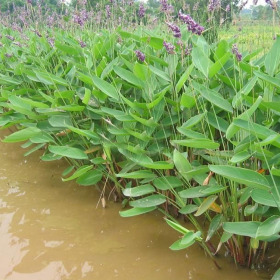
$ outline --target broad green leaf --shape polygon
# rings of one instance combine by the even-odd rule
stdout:
[[[62,178],[63,183],[64,182],[76,179],[77,178],[84,174],[88,171],[94,167],[92,165],[88,166],[89,165],[85,165],[83,166],[82,166],[75,171],[74,174],[67,178]]]
[[[202,139],[198,138],[200,139],[196,139],[178,140],[172,140],[171,143],[172,144],[194,148],[203,149],[215,149],[219,148],[220,144],[212,141],[209,139]]]
[[[133,208],[128,210],[122,211],[119,212],[120,216],[123,217],[132,217],[147,213],[152,211],[156,210],[156,207],[148,207],[144,208]]]
[[[182,75],[177,83],[175,87],[175,90],[178,94],[179,92],[182,88],[188,79],[194,67],[194,66],[192,63]]]
[[[210,240],[214,234],[215,234],[222,224],[223,219],[223,215],[222,214],[218,214],[216,215],[215,215],[210,224],[209,227],[206,239],[206,242]]]
[[[144,87],[144,85],[141,79],[140,79],[131,72],[123,68],[116,66],[113,69],[117,75],[121,77],[124,80],[137,87],[142,88]]]
[[[209,71],[211,67],[213,64],[209,58],[205,53],[200,47],[194,47],[192,51],[192,59],[194,64],[197,69],[203,73],[206,78],[208,77]]]
[[[137,187],[129,188],[127,188],[123,189],[123,193],[125,196],[132,197],[137,197],[141,196],[155,192],[155,188],[151,185],[149,184],[145,184],[147,185],[142,185]]]
[[[98,77],[94,76],[93,79],[94,85],[100,90],[108,96],[116,100],[119,100],[119,95],[115,87],[109,83],[102,79]]]
[[[218,196],[212,195],[208,197],[202,202],[202,203],[199,207],[197,211],[194,215],[195,216],[199,216],[201,215],[209,209],[214,201],[218,198]]]
[[[169,226],[173,228],[175,230],[182,234],[187,234],[185,233],[191,232],[191,231],[182,226],[177,222],[172,221],[169,219],[165,218],[165,220]]]
[[[6,136],[4,140],[2,140],[3,142],[8,143],[13,143],[18,142],[25,141],[31,138],[40,134],[41,132],[41,130],[35,127],[29,127],[24,129],[23,129],[13,133],[8,136]]]
[[[228,52],[229,53],[225,53],[223,57],[217,59],[215,63],[210,66],[209,73],[209,78],[211,78],[215,76],[223,67],[227,61],[228,61],[231,56],[232,55]]]
[[[154,194],[140,199],[131,201],[129,202],[130,206],[138,208],[144,208],[148,207],[157,206],[162,204],[166,202],[166,197],[162,195],[158,194]]]
[[[270,237],[276,234],[279,234],[280,230],[280,216],[273,215],[275,216],[272,216],[267,219],[259,225],[256,235],[256,239],[262,239]]]
[[[206,112],[204,112],[204,113],[196,115],[187,120],[184,124],[183,122],[182,128],[190,129],[192,127],[201,122],[204,118],[206,114]]]
[[[280,62],[280,51],[279,53],[280,45],[280,36],[278,35],[272,47],[266,56],[264,63],[265,65],[266,71],[270,76],[274,76],[275,73],[279,66]]]
[[[136,171],[128,173],[122,173],[116,174],[116,176],[121,178],[138,179],[154,179],[156,176],[152,171],[148,170],[138,170],[140,171]]]
[[[279,207],[280,203],[279,199],[278,202],[272,193],[268,191],[260,189],[254,189],[253,191],[252,189],[251,195],[252,199],[257,203],[268,206],[273,207]]]
[[[187,243],[190,247],[197,239],[197,241],[201,241],[201,233],[200,231],[193,233],[195,232],[189,231],[191,232],[186,233],[181,240],[181,244],[183,245],[187,245]]]
[[[277,78],[270,76],[258,71],[254,71],[254,75],[255,75],[259,78],[278,88],[280,88],[280,79],[278,78]]]
[[[77,148],[66,146],[49,146],[49,151],[56,155],[62,156],[75,159],[88,159],[88,157],[85,153],[85,152]]]
[[[271,188],[269,184],[269,183],[264,176],[252,170],[236,167],[224,165],[211,165],[210,164],[209,169],[213,172],[228,179],[236,182],[242,184],[256,188],[265,189],[263,190],[268,190]]]
[[[102,178],[103,175],[101,170],[97,169],[93,169],[95,170],[90,170],[85,173],[79,177],[76,181],[79,184],[84,186],[88,186],[97,184]]]
[[[197,211],[198,207],[199,206],[192,204],[188,204],[190,205],[187,205],[179,210],[179,214],[180,213],[184,215],[187,215],[192,213],[196,211]]]
[[[181,175],[182,176],[187,180],[189,180],[192,178],[188,176],[187,177],[187,172],[192,170],[192,167],[187,158],[186,155],[184,155],[177,150],[175,148],[173,155],[173,160],[176,168]]]
[[[165,191],[168,190],[173,189],[179,187],[181,187],[183,184],[180,179],[174,176],[166,176],[162,177],[159,177],[154,180],[153,179],[153,183],[157,189]]]
[[[255,222],[251,221],[247,222],[227,222],[223,224],[223,230],[229,233],[243,236],[247,236],[249,237],[256,238],[257,231],[259,226],[262,223],[260,222]]]
[[[275,273],[272,278],[271,280],[280,280],[280,267]]]

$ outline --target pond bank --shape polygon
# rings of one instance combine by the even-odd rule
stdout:
[[[0,143],[0,256],[0,280],[36,280],[41,279],[54,280],[71,279],[75,280],[84,279],[111,279],[134,280],[151,279],[156,280],[179,279],[208,280],[224,279],[233,280],[268,279],[267,277],[245,269],[236,269],[233,263],[228,259],[217,259],[223,270],[218,270],[212,262],[197,245],[179,252],[172,252],[167,248],[178,238],[178,234],[174,231],[155,213],[127,219],[121,218],[118,213],[121,206],[112,202],[107,202],[107,206],[104,210],[100,204],[96,209],[99,197],[98,191],[93,187],[81,187],[72,182],[62,183],[61,178],[61,173],[67,166],[62,162],[41,162],[39,158],[40,151],[28,157],[23,157],[24,150],[17,144],[8,144]],[[7,133],[0,131],[0,139]]]

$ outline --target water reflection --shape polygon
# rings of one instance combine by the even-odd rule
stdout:
[[[58,280],[71,279],[75,280],[84,279],[132,279],[136,280],[149,279],[208,279],[257,279],[256,273],[245,270],[236,270],[232,264],[222,260],[223,270],[218,271],[215,266],[198,246],[194,246],[187,251],[173,252],[167,248],[179,236],[173,231],[156,215],[147,215],[129,219],[120,218],[118,214],[120,206],[109,201],[107,209],[97,208],[98,192],[92,187],[78,187],[72,183],[62,183],[60,177],[61,172],[65,168],[57,163],[43,163],[39,161],[38,153],[26,159],[22,157],[23,152],[19,147],[13,144],[0,144],[0,155],[1,159],[0,180],[0,279],[11,280]]]

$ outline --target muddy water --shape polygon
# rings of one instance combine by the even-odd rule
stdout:
[[[0,144],[0,280],[31,280],[94,279],[150,280],[185,279],[203,280],[232,279],[244,280],[262,278],[255,272],[242,269],[237,270],[229,260],[222,259],[218,260],[223,270],[218,270],[212,262],[196,244],[187,250],[176,252],[169,251],[168,247],[178,238],[178,234],[166,225],[159,214],[151,214],[128,219],[119,217],[118,212],[120,208],[120,204],[108,203],[106,210],[97,205],[99,194],[94,187],[84,187],[78,186],[73,183],[62,183],[60,175],[65,166],[63,162],[47,163],[39,161],[39,153],[33,154],[27,158],[23,157],[23,150],[16,144]],[[0,131],[0,136],[3,137],[4,133]]]

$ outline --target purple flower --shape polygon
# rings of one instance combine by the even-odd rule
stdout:
[[[7,58],[11,58],[13,55],[13,54],[6,53],[5,55]]]
[[[226,7],[225,11],[228,12],[229,12],[231,8],[229,4],[226,6]]]
[[[106,5],[105,10],[106,8],[106,12],[107,18],[110,18],[111,16],[111,9],[109,5]]]
[[[220,0],[210,0],[208,6],[208,11],[211,12],[216,10],[220,8],[221,4]]]
[[[170,23],[166,23],[173,33],[174,37],[177,38],[181,38],[181,33],[180,29],[177,25]]]
[[[145,54],[140,51],[141,50],[136,50],[135,53],[137,57],[137,58],[140,62],[144,62],[145,60]]]
[[[183,14],[180,9],[179,13],[179,17],[183,22],[187,24],[188,28],[188,30],[195,34],[200,35],[201,35],[204,30],[204,27],[203,27],[197,23],[192,19],[190,15],[184,14]]]
[[[143,4],[141,3],[139,7],[138,14],[139,17],[142,18],[145,16],[146,9],[145,8]]]
[[[86,43],[84,41],[80,40],[79,43],[82,48],[85,48],[86,47]]]
[[[14,37],[10,35],[6,35],[5,37],[10,40],[13,41],[16,39]]]
[[[236,44],[233,44],[232,47],[232,53],[235,54],[237,61],[241,61],[242,59],[242,54],[240,53]]]
[[[162,11],[166,13],[172,13],[174,9],[172,5],[168,4],[168,1],[166,0],[160,0],[161,11]]]
[[[175,50],[175,46],[172,44],[164,41],[163,44],[163,45],[168,53],[170,54],[174,54]]]
[[[49,45],[53,48],[54,47],[55,39],[53,37],[49,37],[48,40]]]

